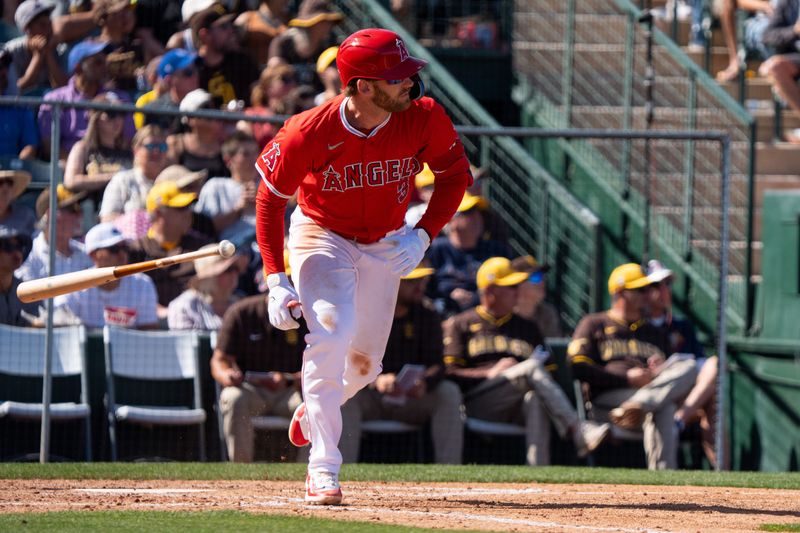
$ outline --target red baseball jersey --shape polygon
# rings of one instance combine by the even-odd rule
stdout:
[[[402,226],[410,197],[411,182],[426,161],[436,176],[435,189],[426,213],[417,225],[434,238],[452,216],[472,180],[462,144],[449,118],[441,106],[428,97],[414,101],[407,110],[391,114],[387,120],[366,134],[347,122],[345,115],[346,96],[341,95],[326,103],[292,117],[263,150],[255,165],[262,178],[257,197],[257,234],[265,269],[269,273],[284,272],[282,248],[284,232],[283,218],[286,202],[297,191],[297,201],[304,214],[321,226],[361,243],[372,243]]]

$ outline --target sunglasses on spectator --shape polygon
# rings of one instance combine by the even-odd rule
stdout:
[[[155,152],[166,153],[168,149],[168,146],[166,142],[159,143],[147,143],[143,145],[145,149],[149,152]]]
[[[104,248],[108,253],[113,254],[117,254],[121,252],[127,252],[127,248],[126,246],[117,244],[109,247]]]
[[[5,186],[10,188],[13,187],[14,182],[13,178],[9,178],[8,177],[4,178],[0,178],[0,187],[1,187]]]
[[[113,120],[117,119],[125,117],[124,116],[124,114],[120,112],[106,111],[105,111],[101,113],[101,118],[107,120]]]
[[[542,271],[532,272],[528,279],[529,282],[534,284],[538,284],[542,282],[544,278],[544,274]]]
[[[12,253],[18,251],[22,251],[22,246],[18,243],[16,239],[2,239],[0,242],[0,252]]]

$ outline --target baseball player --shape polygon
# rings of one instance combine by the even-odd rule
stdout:
[[[310,503],[339,504],[343,498],[337,475],[343,458],[337,447],[342,430],[340,406],[378,376],[392,322],[399,281],[419,264],[433,237],[453,215],[472,179],[462,145],[443,107],[424,95],[424,85],[418,74],[427,62],[410,56],[403,41],[396,33],[382,29],[362,29],[346,38],[336,56],[344,93],[320,106],[292,117],[263,150],[255,165],[262,177],[256,201],[256,233],[269,289],[268,308],[270,322],[279,329],[298,328],[297,319],[304,314],[308,327],[302,374],[303,404],[295,411],[289,433],[294,445],[311,444],[305,498]],[[425,161],[436,175],[436,187],[426,212],[414,227],[403,225],[413,178],[422,168]],[[283,271],[284,207],[296,190],[298,206],[291,216],[288,245],[293,286]]]

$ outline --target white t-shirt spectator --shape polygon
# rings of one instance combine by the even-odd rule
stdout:
[[[234,211],[242,193],[243,186],[238,182],[230,178],[217,177],[209,180],[203,185],[199,195],[195,210],[212,218]],[[238,242],[237,236],[255,232],[255,211],[249,213],[245,213],[235,222],[219,233],[219,238]]]
[[[55,259],[55,270],[54,274],[49,274],[49,245],[45,239],[44,233],[40,232],[34,239],[31,253],[21,267],[15,271],[15,276],[24,281],[92,268],[94,264],[90,258],[84,251],[83,244],[76,240],[70,240],[69,244],[71,252],[71,256],[66,256],[57,251]]]
[[[138,209],[146,209],[146,198],[154,182],[146,177],[138,168],[122,170],[113,176],[105,188],[99,213],[101,217],[115,213],[121,214]]]
[[[170,330],[185,330],[189,329],[210,331],[219,329],[222,323],[222,317],[215,312],[208,296],[194,289],[189,288],[169,303],[168,308],[168,326]]]
[[[158,324],[157,310],[157,296],[155,286],[151,279],[145,274],[135,274],[120,278],[120,285],[113,291],[103,290],[96,287],[56,297],[54,301],[54,308],[66,308],[74,315],[78,317],[85,326],[91,328],[102,328],[105,324],[133,328]]]

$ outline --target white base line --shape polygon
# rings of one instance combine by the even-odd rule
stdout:
[[[370,513],[382,515],[391,514],[405,516],[436,517],[473,521],[526,526],[538,528],[559,528],[567,530],[578,530],[601,531],[632,533],[672,533],[662,529],[654,530],[643,528],[606,527],[591,525],[564,524],[555,522],[548,522],[511,518],[499,516],[456,512],[438,512],[388,509],[384,508],[356,507],[346,505],[323,507],[327,510],[335,512],[345,512],[352,511]],[[266,501],[255,503],[242,503],[242,507],[255,506],[277,508],[281,507],[290,508],[292,503],[305,504],[304,500],[300,498],[290,498],[275,496],[274,499],[282,500],[286,503],[274,501]],[[306,505],[305,508],[318,510],[324,508],[317,505]]]
[[[169,494],[192,493],[209,492],[216,491],[213,489],[196,489],[192,488],[158,489],[132,488],[84,488],[80,489],[74,489],[74,491],[78,492],[102,494]]]

